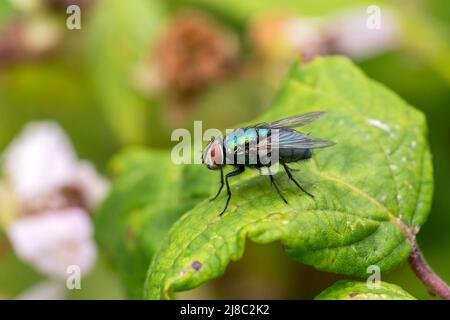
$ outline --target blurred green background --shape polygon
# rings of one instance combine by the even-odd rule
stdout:
[[[102,173],[108,176],[108,163],[111,157],[127,146],[136,145],[168,149],[172,146],[170,135],[174,128],[191,128],[194,120],[203,120],[203,128],[229,128],[258,116],[269,106],[291,61],[295,58],[310,59],[305,54],[316,42],[308,38],[302,48],[281,37],[278,29],[284,22],[313,17],[332,30],[334,18],[351,10],[367,16],[366,9],[370,4],[380,6],[383,27],[383,13],[388,12],[394,14],[397,36],[386,49],[354,58],[360,67],[372,78],[384,84],[427,115],[435,176],[435,191],[431,215],[418,236],[418,240],[429,263],[444,280],[450,283],[450,196],[450,124],[450,3],[444,0],[403,1],[315,0],[240,1],[234,0],[135,0],[131,1],[111,0],[38,0],[34,1],[2,0],[0,4],[0,154],[29,121],[41,119],[54,119],[62,125],[72,140],[80,158],[91,160]],[[342,276],[320,272],[293,262],[284,256],[279,244],[264,246],[249,244],[243,260],[231,264],[224,277],[179,296],[189,298],[312,298]],[[40,275],[19,260],[9,246],[4,235],[0,235],[0,298],[12,298],[41,279]],[[125,294],[114,270],[104,258],[100,249],[100,258],[95,269],[83,281],[83,289],[72,291],[70,299],[108,299],[125,298]],[[405,265],[383,276],[381,280],[398,284],[417,298],[428,298],[428,292]],[[73,3],[81,6],[81,30],[66,29],[66,6]],[[319,40],[325,43],[315,54],[346,53],[336,51],[331,40],[325,36]],[[196,57],[185,57],[182,46],[205,45]],[[40,2],[31,7],[25,2]],[[196,33],[197,38],[191,39],[189,33]]]

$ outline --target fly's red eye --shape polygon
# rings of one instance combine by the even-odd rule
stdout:
[[[222,154],[220,148],[221,147],[217,144],[215,144],[211,149],[210,155],[213,162],[213,163],[217,164],[221,164],[222,162]]]

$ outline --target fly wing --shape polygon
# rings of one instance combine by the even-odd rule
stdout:
[[[275,148],[282,149],[286,149],[290,148],[295,149],[311,149],[324,148],[332,146],[336,144],[335,142],[323,139],[317,138],[307,135],[300,133],[294,130],[287,131],[283,130],[276,134],[273,132],[271,136],[262,140],[259,145],[260,149],[262,147],[273,149]]]
[[[319,120],[321,118],[326,115],[326,112],[311,112],[302,114],[286,118],[269,123],[262,123],[255,126],[258,128],[278,129],[285,128],[293,128],[303,126],[315,121]]]

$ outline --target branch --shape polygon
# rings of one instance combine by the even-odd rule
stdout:
[[[411,235],[409,236],[412,246],[412,251],[408,259],[409,264],[419,279],[428,287],[430,291],[443,298],[450,301],[450,288],[431,268],[426,261],[421,252],[417,243],[415,236]]]

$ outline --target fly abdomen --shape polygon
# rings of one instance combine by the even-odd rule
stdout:
[[[310,158],[311,158],[313,153],[311,149],[290,148],[286,148],[288,149],[280,149],[279,152],[279,156],[281,161],[285,163],[301,161],[302,160],[306,160]]]

